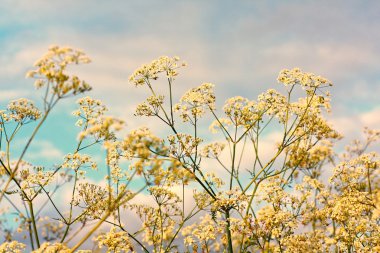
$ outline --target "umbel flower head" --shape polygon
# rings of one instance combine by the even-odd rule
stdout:
[[[91,90],[91,86],[74,75],[71,76],[66,73],[67,67],[72,64],[85,64],[90,62],[90,59],[81,51],[67,47],[51,46],[46,54],[33,65],[37,68],[36,69],[28,71],[26,75],[27,78],[36,78],[35,85],[37,89],[48,86],[53,94],[59,97],[71,94],[76,95],[76,94]]]
[[[33,102],[29,100],[24,98],[19,98],[21,99],[11,101],[8,105],[9,117],[15,121],[20,123],[24,123],[30,120],[34,121],[35,120],[39,119],[41,117],[41,113],[38,109],[33,103]]]
[[[149,80],[157,80],[160,73],[165,73],[168,78],[174,79],[178,74],[177,69],[187,64],[183,63],[179,63],[179,57],[174,57],[162,56],[155,60],[154,60],[149,64],[144,64],[133,73],[129,78],[129,82],[133,83],[136,86],[140,86],[146,83],[149,84]]]
[[[332,86],[332,83],[324,77],[318,76],[312,73],[304,72],[301,69],[297,68],[290,69],[292,70],[286,69],[282,70],[279,74],[278,79],[277,79],[279,83],[283,83],[286,87],[287,86],[298,84],[302,86],[303,88],[307,89],[321,87]]]
[[[210,83],[205,83],[195,88],[193,88],[186,92],[181,98],[179,103],[175,105],[174,110],[180,112],[180,116],[183,121],[186,122],[194,118],[194,119],[202,117],[206,113],[206,109],[215,109],[215,101],[214,88],[214,84]]]

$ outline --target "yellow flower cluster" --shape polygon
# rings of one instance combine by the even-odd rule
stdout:
[[[222,192],[217,194],[216,199],[212,204],[211,210],[216,212],[217,211],[226,211],[231,209],[235,209],[239,211],[243,211],[247,207],[248,197],[247,195],[241,193],[241,192],[238,188],[234,188],[234,189]]]
[[[53,172],[51,171],[45,171],[43,167],[33,167],[32,165],[28,164],[23,164],[22,168],[19,171],[17,176],[16,176],[20,183],[21,191],[22,189],[23,194],[30,198],[34,196],[37,192],[41,186],[43,187],[49,184],[50,184],[53,179]]]
[[[181,119],[185,122],[191,121],[195,125],[195,121],[204,115],[207,109],[215,109],[215,97],[213,89],[214,85],[210,83],[204,83],[198,87],[193,88],[188,91],[181,97],[180,102],[174,106],[175,111],[179,111]]]
[[[210,250],[216,250],[222,248],[216,241],[222,235],[224,231],[222,226],[216,222],[210,215],[206,215],[200,218],[201,222],[185,227],[182,232],[182,235],[185,236],[184,240],[185,246],[192,246],[192,252],[198,252],[199,245],[203,252],[210,252]]]
[[[318,76],[312,73],[303,72],[300,68],[294,68],[290,70],[289,69],[285,69],[280,72],[278,78],[278,82],[282,83],[286,86],[299,85],[306,89],[319,88],[333,85],[330,81],[320,76]]]
[[[78,138],[81,140],[86,139],[84,138],[92,137],[97,141],[111,140],[116,138],[115,133],[115,132],[120,130],[123,128],[124,122],[124,121],[111,116],[104,116],[100,117],[95,119],[95,118],[88,120],[88,127],[79,134]]]
[[[260,113],[255,110],[255,102],[249,100],[240,96],[236,96],[236,97],[229,98],[225,103],[224,107],[223,108],[225,114],[231,121],[233,125],[238,126],[246,126],[247,128],[256,123],[257,120],[261,117]]]
[[[225,146],[225,144],[220,142],[213,142],[215,143],[208,144],[202,148],[201,155],[208,158],[218,158],[223,150],[224,150]]]
[[[154,200],[155,205],[137,204],[130,205],[131,207],[139,216],[143,223],[143,240],[154,247],[154,252],[160,252],[159,248],[170,242],[174,235],[174,231],[176,223],[175,218],[180,216],[181,212],[179,208],[179,197],[173,192],[167,188],[154,186],[149,188],[151,195]]]
[[[33,253],[54,253],[58,252],[63,253],[69,253],[70,251],[70,249],[65,245],[61,243],[52,243],[46,242],[42,244],[40,248],[32,252]]]
[[[137,106],[135,115],[138,116],[157,116],[164,101],[164,96],[160,95],[159,96],[153,95],[149,97],[148,97],[146,101],[142,103]]]
[[[80,132],[78,138],[82,140],[88,137],[93,137],[96,142],[111,140],[115,140],[115,132],[121,130],[124,124],[124,121],[111,116],[103,115],[107,110],[106,106],[100,101],[87,96],[78,100],[77,102],[79,105],[79,109],[73,112],[73,115],[80,117],[76,123],[77,126],[83,127],[83,131]]]
[[[76,171],[84,167],[89,167],[93,169],[97,169],[97,165],[96,162],[92,161],[91,157],[88,155],[76,153],[72,154],[68,154],[64,157],[64,161],[62,165],[62,168],[68,168]]]
[[[46,54],[34,64],[37,69],[29,71],[26,75],[26,77],[38,78],[35,83],[36,88],[41,88],[45,86],[51,86],[51,91],[58,97],[63,97],[70,94],[74,95],[91,90],[91,86],[84,81],[82,81],[76,76],[69,76],[66,72],[68,65],[73,64],[89,63],[90,60],[82,51],[73,49],[68,47],[51,46],[47,54]]]
[[[280,122],[284,123],[287,119],[287,115],[289,103],[284,95],[273,89],[270,89],[265,92],[259,95],[257,101],[256,110],[260,112],[264,113],[270,116],[276,116],[279,120]]]
[[[99,100],[94,99],[88,96],[78,99],[77,104],[79,105],[79,109],[74,111],[72,114],[80,118],[75,125],[82,126],[84,121],[88,122],[90,120],[96,119],[104,115],[104,114],[107,110],[106,106]]]
[[[173,78],[178,75],[177,69],[187,64],[183,63],[179,63],[179,57],[175,57],[171,58],[167,56],[163,56],[147,64],[143,65],[138,69],[129,77],[129,81],[136,86],[140,86],[145,83],[149,84],[149,81],[158,79],[158,75],[163,72],[165,73],[168,78]]]
[[[106,253],[116,253],[131,252],[135,252],[131,243],[130,242],[129,237],[127,232],[123,231],[117,231],[116,227],[112,227],[109,232],[100,234],[100,235],[95,238],[95,239],[98,243],[99,248],[102,248],[104,245],[107,249]]]
[[[23,253],[25,248],[26,248],[26,245],[22,243],[20,243],[16,241],[11,241],[13,242],[6,242],[0,245],[0,253]]]
[[[321,174],[320,168],[326,160],[333,158],[332,142],[327,140],[320,142],[320,144],[314,144],[310,141],[302,140],[304,141],[297,142],[287,147],[285,152],[289,157],[286,164],[289,168],[298,168],[311,177],[315,178]],[[295,175],[298,175],[298,171]]]
[[[192,135],[183,133],[179,133],[175,135],[169,135],[167,138],[169,142],[170,146],[169,150],[172,155],[177,158],[188,157],[192,156],[196,151],[196,149],[203,140],[202,139],[197,137],[193,137]]]
[[[102,213],[107,209],[109,195],[107,190],[100,186],[95,184],[87,183],[79,183],[76,198],[74,199],[73,206],[80,206],[86,209],[86,216],[82,217],[84,218],[87,216],[91,217],[95,219],[101,217]]]
[[[301,253],[306,252],[315,253],[324,252],[328,252],[328,238],[327,239],[323,231],[317,230],[313,232],[309,232],[301,234],[296,234],[286,237],[286,239],[282,239],[282,243],[285,248],[283,252],[290,253]]]
[[[41,117],[41,113],[35,105],[30,100],[23,98],[20,99],[12,101],[9,103],[7,108],[9,112],[9,115],[5,116],[6,115],[2,115],[3,120],[6,119],[13,119],[13,120],[22,124],[27,122],[28,121],[33,121],[38,119]]]

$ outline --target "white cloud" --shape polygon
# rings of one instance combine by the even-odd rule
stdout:
[[[378,129],[380,125],[380,108],[377,107],[369,111],[355,114],[351,116],[337,116],[329,118],[329,122],[331,122],[334,127],[339,132],[346,136],[354,136],[361,132],[364,127],[368,127],[374,129]]]
[[[0,94],[0,102],[4,102],[6,103],[12,100],[18,99],[19,98],[24,97],[29,95],[28,91],[24,90],[2,90]]]
[[[32,160],[40,159],[50,161],[59,161],[63,159],[64,155],[63,151],[62,151],[55,145],[49,141],[43,140],[39,140],[32,143],[32,147],[28,153],[26,155],[26,159],[34,159]]]
[[[380,109],[379,107],[364,113],[359,116],[361,122],[364,126],[368,126],[369,128],[378,129],[380,128]]]
[[[323,43],[303,41],[286,41],[279,44],[275,44],[262,50],[262,59],[275,59],[275,61],[265,61],[259,65],[258,73],[265,73],[269,71],[278,71],[284,68],[288,68],[299,67],[308,72],[314,72],[330,79],[334,82],[347,79],[354,77],[359,77],[360,72],[368,70],[368,66],[378,66],[378,60],[375,53],[377,51],[370,45],[364,48],[354,44],[343,44],[340,42],[323,42]]]

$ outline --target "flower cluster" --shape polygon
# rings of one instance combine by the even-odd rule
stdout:
[[[210,158],[218,158],[224,149],[225,148],[225,144],[220,142],[213,142],[215,143],[208,144],[205,146],[203,148],[201,152],[202,156]]]
[[[318,76],[312,73],[303,72],[300,68],[294,68],[290,70],[289,69],[285,69],[280,72],[278,78],[278,82],[282,83],[286,86],[297,85],[299,85],[306,89],[314,88],[318,88],[322,87],[331,86],[332,84],[330,81],[320,76]]]
[[[182,235],[185,236],[184,242],[186,247],[191,247],[193,252],[197,252],[200,245],[201,250],[205,252],[212,250],[217,250],[222,247],[217,243],[217,239],[219,239],[224,232],[224,228],[213,219],[211,215],[206,215],[202,217],[200,222],[186,227],[182,232]]]
[[[79,206],[85,208],[86,212],[86,216],[92,217],[93,218],[97,218],[101,217],[102,213],[107,209],[108,205],[108,199],[109,195],[107,190],[105,188],[98,185],[85,182],[86,183],[80,183],[78,186],[77,194],[75,199],[73,203],[75,206]]]
[[[76,153],[72,154],[68,154],[64,157],[64,161],[62,165],[62,168],[68,168],[77,171],[81,168],[85,167],[89,167],[95,170],[97,169],[97,165],[96,162],[92,161],[91,157],[88,155]]]
[[[225,103],[223,109],[225,114],[229,120],[231,120],[232,124],[236,126],[245,126],[248,128],[261,118],[261,116],[259,112],[255,110],[255,101],[250,101],[246,98],[240,96],[236,96],[228,99]]]
[[[106,106],[99,100],[94,99],[88,96],[87,96],[78,100],[77,102],[79,106],[79,109],[73,112],[72,114],[80,118],[77,122],[76,125],[81,126],[83,125],[83,121],[88,122],[88,121],[96,119],[104,115],[104,114],[107,110]]]
[[[40,248],[34,251],[31,252],[34,253],[53,253],[57,252],[64,253],[68,253],[70,252],[70,248],[68,248],[65,244],[59,243],[52,243],[46,242],[42,244]]]
[[[286,150],[286,152],[289,157],[286,165],[290,168],[298,168],[310,176],[315,177],[320,175],[319,169],[327,159],[332,159],[333,155],[332,144],[331,142],[326,140],[327,141],[322,141],[318,146],[310,142],[303,141],[297,142],[289,146]],[[298,173],[295,174],[298,175]]]
[[[16,241],[11,241],[13,242],[6,242],[0,245],[0,253],[22,253],[26,247],[26,245],[22,243],[20,243]]]
[[[164,96],[161,95],[157,96],[153,95],[149,97],[148,97],[146,101],[142,103],[137,106],[135,115],[138,116],[157,116],[159,112],[164,101]]]
[[[100,247],[101,249],[104,245],[107,249],[107,253],[115,253],[130,252],[134,252],[132,244],[130,242],[129,237],[127,232],[123,231],[117,231],[116,227],[112,227],[109,232],[100,234],[99,236],[94,239],[98,242],[99,249]]]
[[[260,112],[264,113],[270,116],[276,116],[279,120],[280,122],[284,123],[287,119],[288,105],[289,107],[286,97],[277,91],[273,89],[270,89],[265,92],[259,95],[257,101],[256,110]]]
[[[107,110],[106,106],[99,100],[94,99],[90,97],[85,97],[78,100],[77,102],[79,105],[79,109],[73,112],[73,116],[74,115],[80,118],[75,125],[83,127],[83,131],[80,132],[79,136],[79,140],[83,140],[86,138],[93,137],[96,142],[111,140],[115,140],[115,132],[121,130],[124,124],[124,121],[111,116],[103,115]]]
[[[178,158],[183,157],[189,157],[196,153],[198,145],[203,141],[201,138],[195,137],[189,134],[179,133],[175,135],[169,135],[167,138],[169,142],[170,146],[170,152],[173,156]]]
[[[181,98],[179,103],[175,105],[175,111],[179,111],[181,119],[185,122],[189,121],[195,124],[196,119],[200,118],[204,115],[207,109],[211,109],[211,110],[215,109],[215,97],[213,89],[214,85],[210,83],[204,83],[198,87],[193,88],[186,92]]]
[[[165,73],[168,78],[175,78],[178,74],[177,69],[187,64],[183,63],[179,63],[179,58],[175,57],[171,58],[166,56],[162,56],[148,64],[143,65],[138,69],[129,77],[129,81],[136,86],[140,86],[145,83],[149,84],[149,81],[158,79],[158,75],[163,72]]]
[[[47,54],[46,54],[34,64],[37,69],[29,71],[26,75],[28,77],[37,78],[35,84],[36,88],[41,88],[45,86],[50,86],[52,93],[58,97],[62,97],[69,94],[76,94],[85,92],[91,90],[91,86],[86,82],[81,80],[76,76],[71,76],[66,73],[67,67],[72,64],[90,63],[90,60],[82,51],[73,49],[68,47],[51,46]]]
[[[121,130],[124,124],[124,121],[114,117],[110,116],[103,116],[96,119],[95,118],[88,121],[88,127],[81,132],[80,133],[78,137],[80,141],[86,138],[92,137],[94,138],[96,142],[111,140],[112,140],[116,139],[115,132]]]
[[[9,103],[7,108],[9,112],[9,119],[12,119],[17,122],[21,123],[25,123],[28,121],[33,121],[38,119],[41,117],[41,113],[35,105],[30,100],[23,98],[20,99],[12,101]],[[2,116],[4,117],[2,118],[8,118],[6,117]]]
[[[40,187],[44,187],[51,183],[53,179],[53,175],[54,176],[52,171],[47,171],[42,167],[35,167],[30,164],[24,164],[18,173],[17,178],[20,183],[19,182],[21,189],[21,194],[26,196],[30,198],[39,193]]]
[[[137,204],[130,205],[131,207],[137,214],[143,222],[143,240],[154,247],[154,252],[159,252],[159,248],[165,244],[169,243],[175,234],[174,234],[176,223],[175,218],[181,215],[182,213],[179,207],[180,199],[175,193],[167,188],[154,186],[149,188],[151,195],[154,200],[155,205]]]
[[[227,211],[231,209],[242,210],[243,210],[247,207],[248,197],[247,195],[243,194],[242,193],[238,188],[234,188],[234,189],[226,191],[217,194],[216,199],[212,204],[212,206],[211,210],[216,212],[217,211]]]

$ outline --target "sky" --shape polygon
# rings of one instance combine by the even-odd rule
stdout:
[[[336,129],[350,140],[359,137],[364,126],[380,128],[380,105],[378,97],[380,93],[380,33],[375,31],[380,30],[380,2],[376,1],[182,1],[175,0],[157,1],[96,1],[90,0],[42,1],[0,0],[0,106],[4,108],[10,100],[22,97],[33,99],[40,106],[42,93],[34,89],[33,80],[25,78],[25,73],[33,67],[33,63],[45,53],[50,45],[70,46],[84,50],[92,60],[91,64],[72,68],[76,73],[94,88],[87,94],[104,102],[109,108],[109,114],[125,119],[128,131],[143,125],[153,126],[158,133],[162,132],[163,125],[143,118],[138,118],[133,115],[136,106],[148,96],[147,90],[136,88],[128,82],[128,77],[139,66],[163,55],[178,56],[189,64],[181,72],[175,84],[174,98],[178,100],[185,91],[204,82],[210,82],[216,85],[217,104],[221,106],[228,97],[239,95],[252,99],[268,89],[273,88],[283,91],[276,80],[280,69],[297,67],[324,76],[335,84],[330,89],[332,100],[332,113],[326,116]],[[57,107],[41,130],[26,157],[33,162],[58,163],[65,154],[73,151],[79,129],[74,126],[76,119],[70,114],[75,108],[77,97],[63,101]],[[21,135],[18,145],[22,146],[25,138],[33,128],[29,127]],[[209,135],[205,126],[202,134]]]
[[[334,118],[355,117],[368,113],[379,112],[378,96],[380,89],[380,60],[378,56],[380,52],[379,14],[380,4],[376,1],[171,1],[72,1],[42,1],[0,0],[0,37],[1,57],[0,81],[1,89],[0,100],[2,104],[19,96],[32,97],[36,94],[32,86],[33,81],[24,78],[26,72],[38,58],[44,54],[51,44],[67,45],[84,50],[94,62],[80,69],[81,77],[89,82],[95,89],[89,94],[103,100],[117,114],[130,119],[133,107],[145,94],[128,83],[128,77],[138,66],[162,55],[179,56],[188,63],[189,67],[184,69],[178,84],[179,93],[206,81],[215,83],[220,103],[230,96],[245,94],[253,99],[260,93],[277,85],[276,78],[279,71],[284,68],[299,67],[306,71],[317,73],[330,79],[336,85],[331,89]],[[369,123],[361,119],[358,125]]]
[[[174,99],[178,100],[185,91],[204,82],[210,82],[216,85],[217,104],[221,106],[228,97],[239,95],[252,99],[268,89],[273,88],[283,91],[276,80],[280,69],[297,67],[324,76],[335,84],[330,89],[332,100],[332,113],[326,116],[336,129],[349,139],[358,138],[364,126],[380,128],[380,57],[380,15],[380,2],[376,1],[203,1],[180,1],[176,0],[154,1],[99,1],[90,0],[42,1],[0,0],[0,105],[3,109],[10,100],[24,97],[35,100],[37,105],[41,105],[41,92],[34,89],[33,80],[25,78],[25,73],[33,67],[33,63],[45,53],[50,45],[70,46],[84,50],[92,60],[91,64],[76,67],[72,70],[92,86],[93,90],[87,94],[104,102],[109,108],[109,114],[125,119],[128,131],[147,124],[159,133],[163,131],[163,125],[147,119],[133,116],[135,107],[149,95],[147,90],[137,88],[128,82],[128,78],[139,66],[163,55],[176,56],[187,62],[188,66],[182,69],[174,87]],[[56,107],[41,130],[26,157],[33,162],[59,163],[65,154],[73,151],[79,129],[74,126],[76,119],[70,114],[75,108],[77,97],[65,100]],[[17,144],[21,147],[33,127],[28,125]],[[208,131],[204,126],[203,133],[207,139]]]
[[[179,99],[183,92],[204,82],[215,83],[218,106],[228,98],[239,94],[253,100],[261,93],[271,88],[281,89],[276,80],[280,69],[297,67],[324,76],[335,84],[330,89],[332,100],[332,113],[327,116],[334,126],[349,139],[358,137],[364,126],[379,128],[380,124],[380,31],[380,1],[311,1],[299,0],[279,1],[217,0],[213,1],[195,0],[191,1],[169,0],[162,1],[72,0],[61,1],[49,0],[0,0],[0,106],[5,107],[9,100],[25,97],[41,102],[41,93],[35,90],[31,79],[25,79],[25,73],[32,68],[34,62],[45,53],[51,44],[81,48],[92,59],[92,63],[75,69],[80,77],[92,85],[93,89],[88,95],[101,100],[110,108],[109,113],[122,118],[127,122],[128,130],[143,125],[149,125],[160,131],[160,126],[144,119],[133,117],[135,106],[149,96],[146,90],[136,88],[128,82],[129,75],[141,65],[163,55],[178,56],[189,64],[182,69],[175,85],[175,98]],[[76,97],[60,103],[41,131],[27,156],[32,161],[57,162],[74,147],[78,130],[74,125],[75,121],[71,113],[75,108]]]

